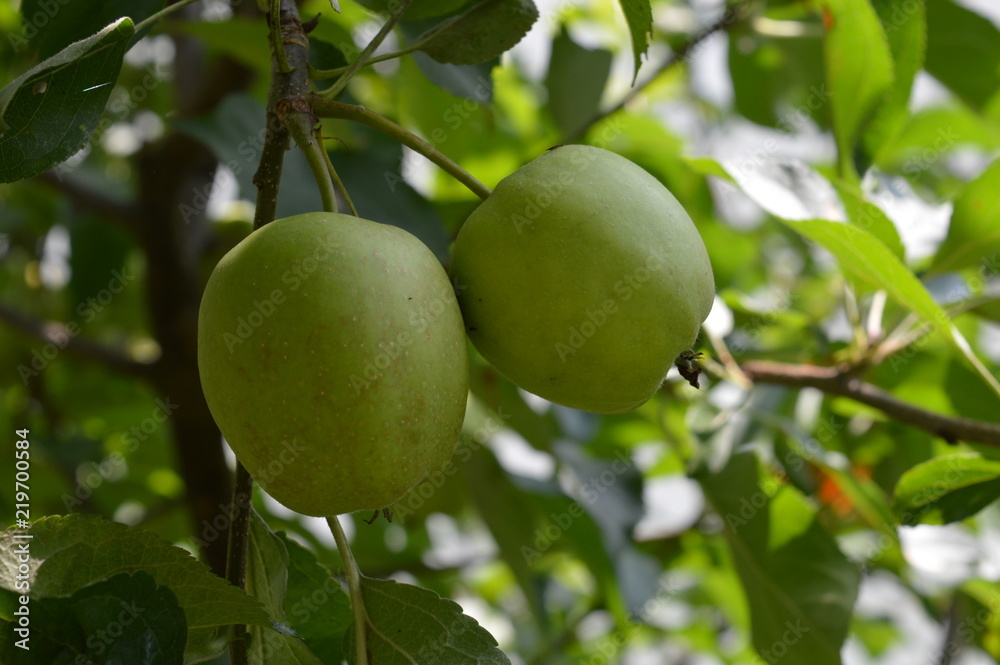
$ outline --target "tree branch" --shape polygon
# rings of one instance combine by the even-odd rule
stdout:
[[[76,205],[85,210],[115,221],[132,230],[140,223],[137,209],[134,204],[118,201],[96,190],[81,183],[75,178],[68,176],[59,176],[53,171],[49,171],[36,176],[36,181],[42,183],[59,191],[65,195]]]
[[[290,114],[306,116],[303,120],[312,125],[312,114],[307,98],[309,91],[308,42],[295,4],[289,0],[282,0],[280,11],[280,28],[271,33],[281,35],[281,47],[290,69],[285,71],[276,54],[278,45],[272,42],[272,75],[267,104],[267,131],[259,165],[252,182],[259,188],[254,223],[255,230],[274,220],[284,156],[290,145],[290,135],[287,122]]]
[[[88,340],[78,338],[79,326],[38,320],[0,303],[0,319],[12,327],[40,340],[47,344],[51,344],[76,356],[97,361],[107,367],[121,372],[146,378],[152,377],[155,365],[134,361],[123,353]]]
[[[829,394],[846,397],[863,404],[876,408],[894,419],[927,431],[942,438],[950,444],[960,440],[1000,447],[1000,425],[967,418],[946,416],[928,411],[901,400],[881,389],[837,368],[790,364],[765,361],[748,361],[741,366],[743,373],[754,382],[779,384],[794,387],[813,387]]]

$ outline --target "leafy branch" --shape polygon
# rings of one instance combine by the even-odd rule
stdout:
[[[960,440],[1000,447],[1000,425],[967,418],[946,416],[926,410],[904,401],[873,385],[860,380],[853,369],[846,369],[764,361],[748,361],[740,366],[741,373],[752,382],[777,384],[798,388],[812,387],[832,395],[842,396],[877,409],[896,420],[918,427],[942,438],[949,443],[955,443]]]

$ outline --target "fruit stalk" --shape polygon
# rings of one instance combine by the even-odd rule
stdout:
[[[421,138],[385,117],[362,106],[344,103],[313,96],[311,100],[313,110],[319,117],[351,120],[375,129],[422,155],[460,182],[484,201],[491,193],[490,189],[452,160]]]
[[[366,627],[368,619],[364,604],[361,587],[361,574],[350,548],[344,531],[337,516],[325,518],[333,535],[344,565],[345,576],[347,580],[354,618],[356,651],[356,665],[367,665]]]

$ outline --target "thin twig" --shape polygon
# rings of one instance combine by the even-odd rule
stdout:
[[[492,191],[453,161],[431,145],[416,135],[390,120],[362,106],[343,103],[314,96],[311,100],[314,112],[320,117],[346,119],[368,126],[392,138],[422,155],[455,178],[482,199],[486,199]]]
[[[673,52],[652,74],[636,85],[616,104],[595,114],[579,129],[566,138],[566,143],[579,142],[586,134],[589,129],[603,120],[623,109],[635,98],[662,75],[679,63],[687,59],[691,52],[710,36],[722,30],[728,29],[744,15],[751,0],[745,0],[726,11],[721,18],[692,37],[684,44]]]
[[[896,420],[924,430],[941,437],[950,443],[962,441],[1000,446],[1000,424],[986,422],[967,418],[946,416],[923,409],[901,400],[873,385],[863,382],[855,376],[838,368],[791,364],[766,361],[749,361],[742,365],[743,373],[754,382],[779,384],[794,387],[815,387],[828,394],[846,397],[879,410]]]
[[[346,86],[354,75],[367,61],[400,19],[403,13],[410,4],[411,0],[400,0],[393,14],[388,18],[379,31],[365,48],[333,85],[320,94],[332,99],[336,97]]]
[[[153,375],[156,366],[151,363],[141,363],[132,359],[122,352],[88,340],[79,338],[79,327],[62,323],[46,322],[33,318],[13,308],[0,304],[0,319],[12,327],[78,357],[94,360],[109,368],[128,374],[149,378]],[[38,371],[33,368],[28,368],[33,372]]]
[[[321,126],[317,125],[314,131],[317,143],[320,145],[322,154],[329,174],[338,190],[346,203],[351,214],[356,217],[359,216],[356,208],[344,184],[336,170],[323,143],[322,130]]]
[[[286,120],[289,131],[294,141],[303,153],[312,172],[320,193],[323,210],[327,212],[337,212],[336,196],[332,179],[323,155],[324,149],[316,140],[311,121],[311,114],[291,113]]]

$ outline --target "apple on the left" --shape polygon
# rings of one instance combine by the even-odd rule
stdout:
[[[451,283],[434,254],[414,236],[396,227],[334,213],[310,213],[275,221],[253,232],[219,262],[208,281],[199,312],[198,361],[202,385],[211,413],[229,444],[256,482],[282,504],[302,514],[322,516],[386,507],[451,458],[461,429],[468,395],[468,360],[464,326]]]

